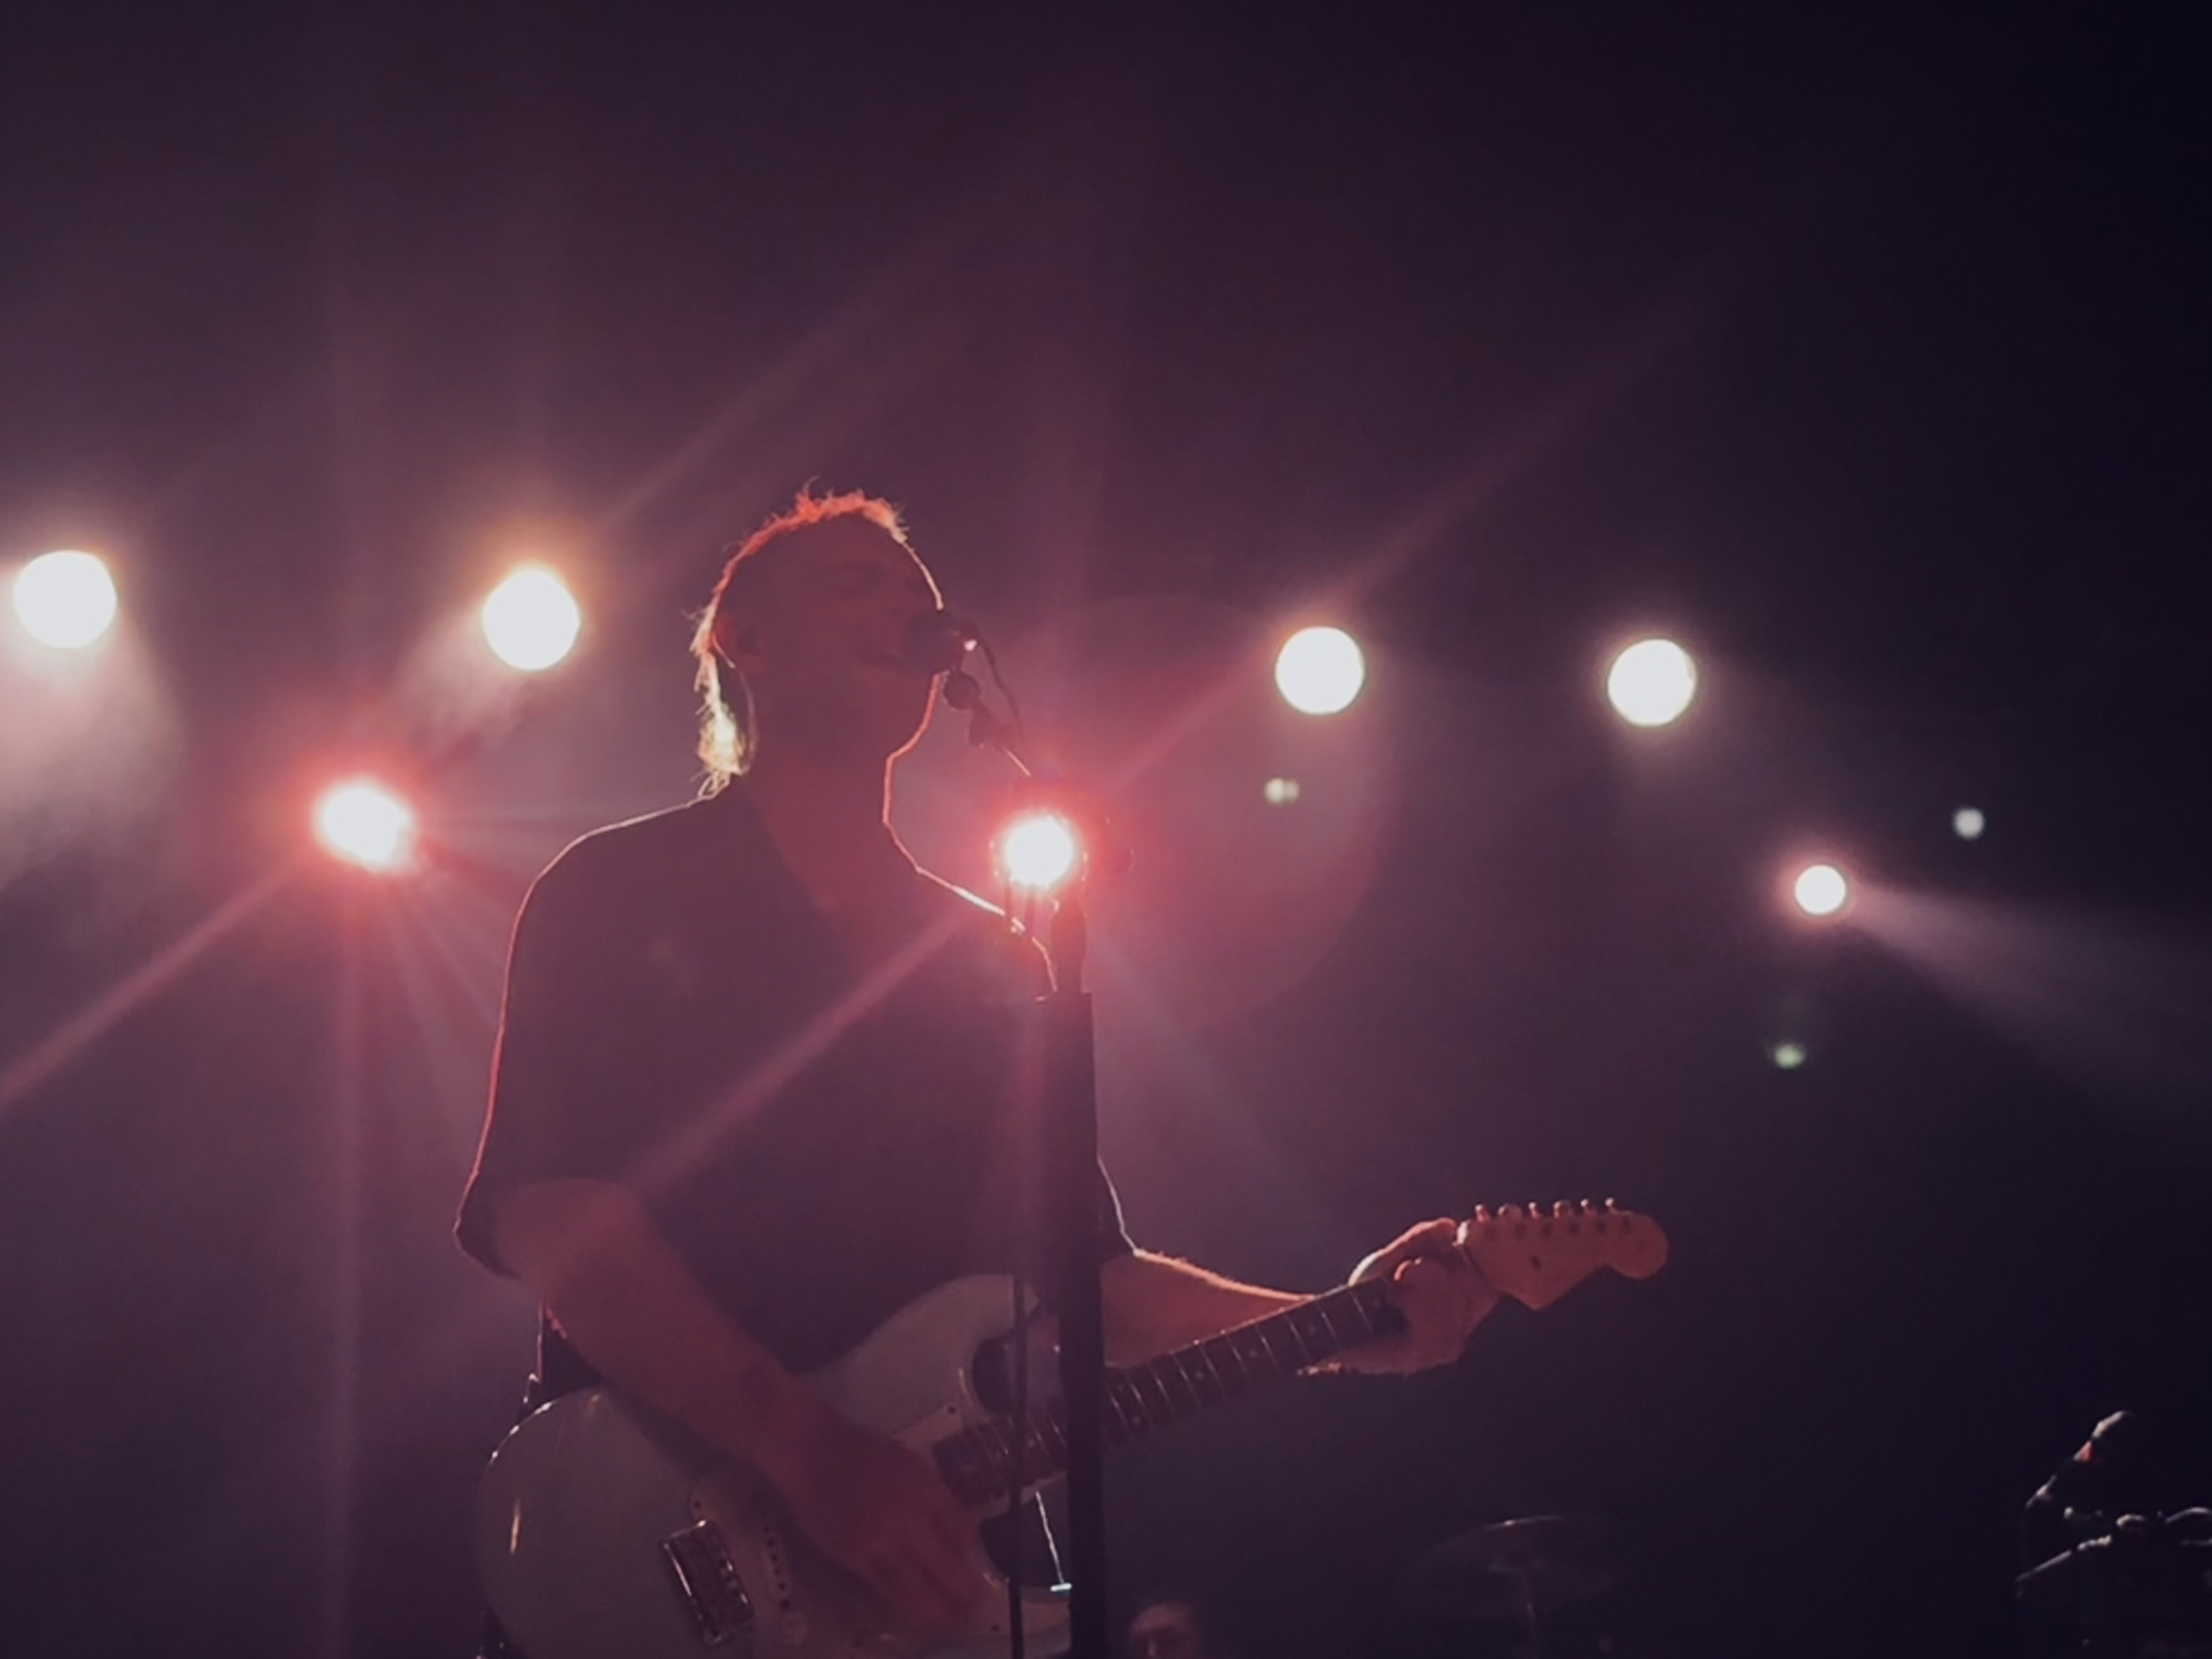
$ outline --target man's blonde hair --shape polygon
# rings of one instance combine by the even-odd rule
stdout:
[[[720,631],[726,611],[733,602],[742,603],[757,583],[762,552],[792,533],[827,523],[858,518],[879,528],[911,551],[901,515],[889,501],[859,491],[819,495],[802,488],[790,507],[769,518],[732,550],[707,604],[697,617],[690,647],[696,665],[696,684],[702,696],[698,753],[707,775],[703,793],[716,793],[750,765],[756,740],[749,690],[720,652]],[[734,702],[722,678],[726,667],[736,682]]]

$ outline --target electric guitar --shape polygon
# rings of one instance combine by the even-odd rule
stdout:
[[[552,1400],[514,1427],[494,1455],[480,1490],[477,1562],[492,1609],[529,1659],[694,1659],[720,1651],[753,1659],[912,1659],[874,1595],[798,1532],[763,1476],[605,1384]],[[856,1424],[888,1434],[924,1456],[979,1520],[1007,1510],[1014,1479],[1015,1423],[985,1405],[978,1358],[1006,1342],[1014,1326],[1011,1281],[983,1275],[949,1282],[907,1305],[840,1361],[806,1379],[823,1399]],[[1403,1328],[1384,1283],[1352,1284],[1106,1377],[1105,1437],[1115,1445]],[[1476,1210],[1462,1247],[1494,1290],[1539,1310],[1604,1267],[1641,1279],[1664,1265],[1668,1241],[1650,1219],[1613,1205]],[[1065,1469],[1065,1413],[1058,1401],[1031,1409],[1021,1427],[1020,1468],[1031,1490]],[[977,1544],[978,1565],[995,1589],[968,1633],[935,1651],[939,1659],[984,1659],[1004,1651],[1008,1636],[1006,1582]],[[1039,1655],[1064,1650],[1066,1614],[1060,1593],[1040,1589],[1022,1593],[1024,1640]]]

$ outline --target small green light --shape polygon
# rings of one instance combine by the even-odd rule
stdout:
[[[1790,1040],[1775,1044],[1770,1052],[1773,1065],[1783,1070],[1795,1070],[1802,1066],[1808,1057],[1807,1050],[1802,1044]]]

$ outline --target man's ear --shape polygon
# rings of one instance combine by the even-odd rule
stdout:
[[[714,649],[726,665],[742,673],[757,663],[761,635],[757,627],[726,617],[716,629]]]

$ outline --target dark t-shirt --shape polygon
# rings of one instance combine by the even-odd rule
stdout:
[[[589,835],[568,848],[533,884],[514,933],[489,1120],[457,1228],[464,1249],[499,1272],[491,1219],[501,1197],[535,1181],[582,1176],[630,1185],[716,1302],[787,1367],[802,1372],[838,1358],[905,1303],[951,1277],[1014,1268],[1024,1009],[1045,987],[1041,954],[981,901],[916,872],[901,932],[910,942],[884,963],[855,972],[838,937],[782,862],[739,781],[714,797]],[[1097,1217],[1101,1258],[1131,1249],[1102,1171]],[[580,1369],[554,1339],[544,1360],[554,1392]]]

